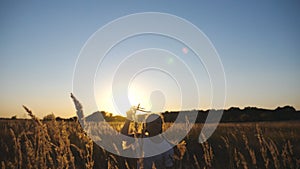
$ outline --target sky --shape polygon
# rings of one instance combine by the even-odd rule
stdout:
[[[167,13],[184,19],[196,26],[204,33],[216,49],[224,69],[226,80],[226,99],[223,108],[228,108],[233,106],[243,108],[249,106],[273,109],[279,106],[291,105],[300,110],[300,45],[300,3],[296,1],[219,1],[212,3],[205,1],[143,1],[118,1],[92,1],[85,3],[78,1],[49,1],[45,2],[37,1],[0,1],[0,9],[0,117],[10,117],[16,115],[21,118],[26,117],[26,112],[22,109],[22,105],[28,106],[37,116],[42,117],[50,113],[63,117],[75,116],[75,109],[69,94],[73,91],[73,80],[74,72],[80,52],[90,37],[100,28],[114,20],[127,15],[145,12],[154,12]],[[119,63],[121,59],[138,51],[132,58],[138,59],[147,56],[147,49],[151,49],[149,58],[141,59],[139,63],[148,62],[150,57],[156,58],[155,63],[166,59],[169,65],[174,65],[178,61],[187,62],[188,67],[195,71],[196,79],[200,93],[199,100],[199,107],[188,106],[188,108],[203,109],[211,109],[211,91],[209,77],[202,63],[193,64],[188,60],[196,56],[188,46],[168,37],[153,35],[143,35],[130,38],[119,44],[108,53],[102,65],[98,66],[95,81],[94,95],[99,110],[114,111],[109,91],[113,86],[104,79],[113,77],[111,68]],[[177,110],[181,108],[180,103],[184,102],[181,91],[186,91],[182,94],[192,95],[189,101],[194,102],[193,87],[189,86],[189,80],[182,82],[184,78],[179,76],[186,71],[183,67],[169,68],[173,76],[179,78],[174,80],[167,72],[160,72],[155,69],[148,70],[137,75],[130,83],[128,93],[130,102],[134,105],[141,103],[147,109],[151,109],[151,104],[157,103],[157,99],[165,103],[162,110]],[[135,60],[126,60],[131,66]],[[175,84],[178,79],[181,84]]]

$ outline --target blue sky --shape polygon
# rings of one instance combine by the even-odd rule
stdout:
[[[160,12],[173,14],[187,20],[195,25],[206,34],[217,50],[224,67],[227,84],[227,96],[225,107],[237,106],[241,107],[252,106],[267,108],[274,108],[278,106],[291,105],[300,110],[300,73],[299,69],[300,61],[300,32],[300,3],[296,1],[238,1],[218,1],[214,3],[208,3],[208,1],[191,1],[187,2],[175,1],[150,1],[146,2],[136,1],[124,2],[110,1],[104,2],[92,1],[88,3],[83,3],[79,1],[50,1],[46,2],[34,1],[21,2],[11,1],[0,1],[0,74],[1,80],[0,95],[0,116],[10,117],[14,115],[21,117],[25,115],[20,105],[24,104],[30,107],[40,117],[53,112],[58,116],[67,117],[75,115],[74,108],[68,94],[72,91],[72,77],[77,57],[84,44],[93,33],[110,21],[126,15],[141,12]],[[207,105],[199,108],[208,109]]]

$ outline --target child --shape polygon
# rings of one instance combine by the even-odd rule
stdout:
[[[137,168],[152,169],[152,164],[158,169],[165,169],[172,168],[174,164],[173,156],[174,152],[171,145],[162,135],[162,130],[163,120],[161,116],[157,114],[152,114],[148,115],[145,122],[145,126],[141,134],[136,133],[132,135],[128,134],[130,123],[133,118],[136,110],[132,109],[127,112],[127,119],[122,129],[121,130],[121,134],[128,136],[143,138],[142,141],[142,156],[146,158],[141,158],[138,164],[137,163]],[[134,145],[136,143],[130,143]]]

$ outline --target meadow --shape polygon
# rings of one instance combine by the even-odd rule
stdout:
[[[285,168],[300,168],[300,125],[299,121],[285,121],[281,122],[224,123],[219,124],[213,135],[204,143],[197,142],[202,126],[200,123],[194,125],[188,135],[174,148],[175,152],[175,168],[181,169],[186,168],[203,168],[207,169],[212,168],[241,168],[248,169],[274,168],[278,169]],[[39,119],[30,112],[31,119],[4,119],[0,120],[0,163],[1,168],[98,168],[102,169],[113,168],[119,169],[128,168],[134,168],[135,159],[130,159],[124,158],[106,151],[90,139],[84,131],[77,120],[56,120],[53,114],[48,116],[47,120],[43,120]],[[100,125],[99,131],[102,137],[100,140],[105,140],[106,136],[116,134],[109,128]],[[110,124],[117,132],[122,126],[123,122],[110,122]],[[118,139],[109,140],[120,152],[122,149]],[[183,122],[176,130],[184,130],[187,124]],[[170,127],[173,123],[166,123],[164,127],[166,129]]]

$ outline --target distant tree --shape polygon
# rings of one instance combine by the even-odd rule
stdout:
[[[278,107],[277,106],[276,111],[282,111],[293,112],[297,110],[293,107],[288,105],[287,105],[283,107]]]
[[[43,119],[43,120],[48,121],[55,120],[55,115],[53,113],[46,115]]]
[[[78,121],[78,117],[76,116],[69,119],[72,121]]]
[[[56,119],[55,117],[56,121],[60,121],[64,120],[64,119],[60,117],[56,117]]]
[[[241,114],[238,120],[242,122],[247,121],[251,120],[250,119],[250,116],[247,114]]]
[[[230,111],[239,111],[242,110],[238,107],[231,107],[227,110]]]
[[[100,111],[100,112],[102,115],[104,119],[105,119],[105,118],[107,115],[108,114],[104,111]],[[99,112],[99,111],[98,110],[98,112]]]
[[[11,117],[12,120],[16,120],[17,118],[17,116],[15,115]]]

